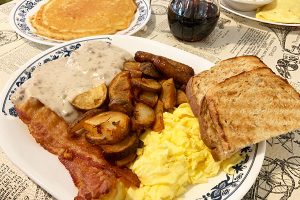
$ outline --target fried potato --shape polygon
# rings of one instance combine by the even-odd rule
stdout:
[[[109,145],[102,145],[100,146],[103,151],[104,157],[109,160],[111,160],[113,161],[122,159],[133,153],[135,153],[139,144],[139,140],[136,134],[131,134],[133,135],[129,135],[123,140],[122,141],[115,144]]]
[[[162,90],[160,95],[160,99],[163,103],[164,107],[165,110],[169,111],[173,109],[175,107],[176,103],[176,90],[174,82],[172,78],[170,78],[162,83]]]
[[[128,164],[132,162],[136,159],[137,155],[135,152],[130,154],[124,158],[120,160],[118,160],[114,163],[118,166],[122,166],[120,167],[125,166]]]
[[[109,110],[122,112],[126,114],[131,115],[131,114],[133,110],[132,99],[131,86],[130,73],[127,71],[122,71],[114,77],[114,78],[111,82],[108,88],[109,100],[110,100],[109,105]]]
[[[84,121],[83,127],[88,131],[89,131],[86,135],[86,139],[91,143],[99,145],[100,144],[112,144],[117,143],[124,139],[126,137],[127,137],[130,130],[130,119],[126,114],[119,112],[111,111],[107,111],[92,117]]]
[[[153,109],[145,104],[141,103],[137,103],[135,106],[133,116],[134,122],[137,129],[144,129],[150,127],[151,127],[155,120],[155,114]]]
[[[164,128],[163,113],[164,109],[163,102],[159,100],[158,101],[155,108],[155,121],[153,125],[152,130],[158,132],[162,131]]]
[[[127,61],[123,63],[123,69],[126,70],[130,71],[133,70],[137,71],[141,71],[140,64],[141,64],[140,62],[132,61]]]
[[[134,99],[137,100],[138,100],[141,93],[142,93],[142,89],[141,88],[133,87],[132,91]]]
[[[158,70],[156,68],[151,62],[143,62],[141,63],[140,64],[140,69],[144,75],[148,76],[155,79],[160,79],[162,77]]]
[[[77,119],[72,123],[69,125],[68,129],[68,133],[69,133],[71,137],[77,137],[81,135],[83,134],[81,133],[87,132],[85,131],[87,130],[83,129],[83,125],[86,119],[90,118],[105,111],[104,109],[92,109],[86,112]]]
[[[156,68],[165,76],[168,78],[173,78],[174,80],[175,81],[181,84],[187,84],[188,80],[194,75],[194,71],[193,68],[189,67],[189,66],[161,56],[158,56],[153,59],[153,63]]]
[[[143,73],[142,72],[140,68],[141,64],[141,63],[134,61],[126,61],[125,63],[124,61],[123,68],[125,71],[129,71],[131,76],[131,78],[141,78]]]
[[[145,129],[146,128],[138,124],[136,119],[132,117],[131,120],[131,128],[133,132],[137,133],[138,136],[140,136],[143,132]]]
[[[129,71],[130,73],[131,78],[141,78],[143,74],[141,71],[131,70],[133,71]]]
[[[161,84],[155,80],[154,79],[140,78],[133,78],[132,77],[131,82],[133,86],[133,87],[137,87],[140,88],[145,91],[154,92],[160,92],[161,88]]]
[[[183,103],[188,103],[188,100],[186,95],[185,92],[179,89],[176,91],[176,106],[178,106]]]
[[[167,79],[162,79],[158,81],[160,82],[159,83],[162,85]]]
[[[105,84],[102,84],[94,88],[92,88],[85,92],[76,96],[72,101],[71,104],[77,108],[79,109],[86,110],[93,109],[98,107],[102,105],[106,99],[107,95],[107,88]]]
[[[138,98],[138,102],[139,101],[151,107],[154,107],[156,104],[158,100],[158,94],[153,92],[143,91],[142,91],[139,96]]]

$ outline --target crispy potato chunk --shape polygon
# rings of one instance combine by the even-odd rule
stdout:
[[[145,75],[152,78],[157,79],[161,78],[161,75],[154,65],[150,62],[143,62],[141,63],[140,64],[140,69],[144,75]]]
[[[127,137],[130,130],[130,119],[126,114],[119,112],[109,111],[97,115],[84,121],[83,127],[88,131],[90,131],[86,134],[86,138],[90,143],[97,144],[113,144],[119,142],[125,138],[126,137]]]
[[[88,110],[96,108],[102,105],[106,99],[107,95],[107,88],[105,84],[102,84],[94,88],[92,88],[85,92],[76,96],[71,103],[74,106],[79,109],[86,110]]]
[[[152,62],[145,62],[129,61],[125,61],[123,65],[123,69],[127,71],[130,71],[133,76],[131,77],[138,77],[135,75],[141,75],[143,74],[150,77],[155,78],[160,78],[161,76],[161,75],[154,65],[153,66]]]
[[[139,96],[138,100],[143,103],[151,107],[154,107],[156,104],[158,100],[158,94],[154,93],[155,92],[142,91]]]
[[[130,72],[131,79],[132,78],[141,78],[143,74],[141,71],[133,70],[128,71]]]
[[[126,61],[125,63],[124,61],[123,68],[125,71],[129,71],[131,76],[131,78],[141,78],[143,73],[142,72],[140,68],[141,63],[134,61]]]
[[[84,128],[83,130],[83,125],[86,119],[90,118],[105,111],[104,109],[92,109],[86,112],[77,119],[72,123],[69,125],[68,129],[68,133],[69,133],[71,137],[77,137],[81,135],[83,133],[87,131]]]
[[[131,81],[132,85],[135,87],[141,88],[142,90],[152,92],[160,92],[161,88],[161,84],[153,79],[141,78],[132,78]]]
[[[153,109],[145,104],[141,103],[137,103],[135,106],[133,116],[135,124],[138,128],[139,129],[144,129],[150,127],[151,127],[155,120],[155,114]]]
[[[123,71],[116,75],[112,81],[111,82],[108,88],[109,98],[110,102],[109,103],[109,110],[122,112],[130,116],[133,110],[132,99],[131,86],[130,73],[127,71]]]
[[[131,154],[136,152],[137,149],[139,144],[139,140],[136,134],[131,134],[133,135],[128,135],[125,139],[115,144],[109,145],[100,145],[100,146],[103,151],[104,157],[108,159],[109,160],[119,160],[124,158]]]
[[[141,88],[133,87],[132,90],[133,95],[134,99],[134,100],[138,100],[141,93],[142,93],[142,89]]]
[[[125,166],[130,163],[134,161],[137,156],[135,152],[130,154],[124,158],[120,160],[118,160],[114,163],[118,166]]]
[[[188,100],[186,95],[185,92],[179,89],[178,89],[176,93],[176,97],[177,95],[176,100],[176,106],[178,106],[183,103],[188,103]]]
[[[162,131],[164,128],[163,112],[164,110],[163,102],[159,100],[158,101],[155,108],[155,121],[153,125],[152,130],[158,132]]]
[[[163,103],[164,107],[165,110],[169,111],[173,109],[175,107],[176,103],[176,90],[174,82],[172,78],[170,78],[162,83],[162,89],[160,97],[160,99]]]
[[[125,63],[124,61],[123,68],[124,70],[128,70],[129,71],[133,70],[137,71],[141,71],[140,66],[140,62],[132,61],[126,61]]]

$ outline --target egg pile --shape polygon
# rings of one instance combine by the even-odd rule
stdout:
[[[136,160],[130,167],[137,175],[141,182],[141,187],[137,189],[131,188],[128,189],[126,199],[134,200],[172,199],[180,196],[187,191],[187,186],[194,184],[207,182],[207,178],[215,176],[222,170],[230,174],[231,167],[241,161],[242,157],[238,154],[223,162],[215,162],[207,147],[199,137],[199,125],[190,108],[188,103],[181,104],[173,113],[166,112],[163,114],[165,129],[161,132],[148,131],[140,138],[144,143],[144,147],[138,150],[137,154],[138,156]]]
[[[299,0],[274,0],[273,2],[262,7],[258,9],[256,13],[256,17],[260,19],[269,21],[287,23],[300,23],[300,5]]]

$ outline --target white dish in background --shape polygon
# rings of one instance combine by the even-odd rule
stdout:
[[[227,0],[220,0],[220,5],[221,7],[229,12],[245,18],[252,20],[269,24],[284,26],[289,26],[300,27],[300,23],[283,23],[268,21],[256,18],[256,11],[252,11],[246,12],[236,10],[232,8],[225,2]]]
[[[68,172],[58,160],[56,156],[43,149],[33,138],[29,133],[26,126],[17,117],[13,105],[10,100],[11,94],[23,83],[30,78],[32,73],[36,67],[40,67],[47,62],[51,62],[56,59],[63,56],[69,56],[72,51],[79,48],[84,42],[94,40],[99,40],[111,43],[130,52],[132,54],[139,50],[146,51],[171,58],[189,65],[194,68],[196,73],[210,68],[213,64],[205,59],[179,49],[147,39],[137,37],[120,35],[114,35],[112,36],[103,36],[84,38],[79,39],[55,46],[36,56],[19,69],[12,77],[3,91],[1,95],[2,115],[0,115],[0,145],[9,158],[34,181],[56,198],[60,200],[67,200],[72,199],[76,196],[77,191]],[[240,163],[235,166],[236,174],[232,175],[228,175],[223,172],[217,176],[209,179],[207,183],[191,186],[184,196],[184,200],[209,199],[226,199],[228,200],[241,199],[251,187],[255,180],[262,166],[264,158],[266,143],[262,142],[242,150],[246,155],[245,159]]]
[[[270,3],[274,0],[225,0],[226,4],[227,4],[234,9],[237,10],[245,12],[246,11],[255,11],[257,8]]]
[[[29,17],[33,15],[40,7],[49,0],[21,0],[11,11],[9,19],[10,19],[10,24],[12,27],[18,34],[27,39],[34,42],[51,46],[53,46],[67,41],[57,40],[36,34],[34,30],[29,21]],[[149,20],[151,15],[151,9],[150,5],[149,0],[135,0],[137,7],[137,11],[134,19],[131,24],[127,29],[118,32],[115,34],[122,35],[131,35],[135,33],[145,26]]]

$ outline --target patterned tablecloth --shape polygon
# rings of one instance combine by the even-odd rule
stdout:
[[[173,46],[203,57],[213,62],[240,55],[253,54],[259,57],[276,73],[286,79],[299,91],[300,87],[300,27],[277,26],[258,22],[240,17],[222,10],[220,19],[216,28],[210,36],[201,42],[191,43],[180,42],[173,37],[169,30],[166,14],[169,1],[165,0],[152,0],[152,16],[146,27],[134,35],[155,40]],[[281,199],[298,200],[300,197],[300,130],[276,137],[267,141],[267,146],[265,158],[262,168],[254,184],[243,199]],[[15,1],[0,5],[0,85],[2,89],[5,83],[9,79],[10,75],[29,59],[49,47],[31,42],[21,37],[13,31],[9,25],[9,14],[15,3]],[[33,182],[22,172],[14,166],[0,149],[0,200],[9,199],[53,199],[50,195]]]

